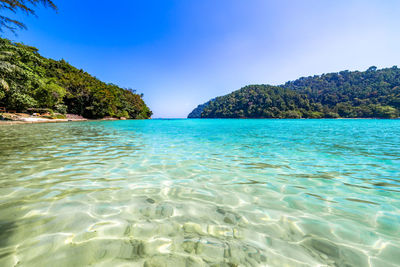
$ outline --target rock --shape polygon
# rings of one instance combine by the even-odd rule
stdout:
[[[131,241],[127,241],[123,242],[120,248],[118,255],[119,258],[126,259],[134,259],[145,256],[145,246],[143,242],[144,241],[136,240],[129,240]]]
[[[144,267],[167,267],[167,266],[164,259],[162,258],[153,258],[149,260],[148,260],[144,263]]]
[[[201,258],[197,257],[193,257],[191,256],[186,259],[186,266],[195,267],[197,267],[206,266],[206,265]]]
[[[306,246],[315,251],[315,250],[326,255],[330,258],[334,259],[338,259],[339,255],[339,250],[338,246],[331,242],[327,240],[319,239],[315,238],[311,238],[307,240],[306,239],[305,244]]]
[[[173,215],[174,211],[173,207],[171,205],[167,204],[164,203],[157,206],[156,211],[156,215],[163,217],[171,217]]]
[[[369,265],[368,261],[369,257],[365,254],[362,251],[346,247],[342,247],[340,250],[341,260],[341,262],[337,262],[338,267],[339,266],[341,265],[345,266],[346,264],[350,266],[367,266]],[[396,248],[397,253],[393,251],[393,255],[398,255],[399,249],[400,248]],[[391,262],[397,262],[392,260],[391,260]],[[400,259],[399,255],[397,259]],[[381,257],[382,255],[384,253],[381,253]]]
[[[211,236],[220,237],[232,237],[233,235],[232,229],[228,227],[224,226],[214,225],[210,225],[207,227],[207,231]]]
[[[224,222],[230,224],[236,224],[236,217],[232,214],[226,214],[226,216],[224,218]]]
[[[225,215],[226,212],[224,212],[226,211],[221,208],[217,208],[217,210],[216,211],[221,214],[224,215]]]
[[[200,255],[202,259],[203,259],[208,262],[219,262],[223,260],[224,258],[225,250],[226,246],[222,243],[218,243],[217,241],[211,241],[204,239],[203,239],[198,242],[197,243],[196,250],[196,254]]]
[[[182,249],[183,248],[185,252],[190,253],[194,252],[196,248],[197,244],[196,242],[192,241],[184,241],[182,245]]]
[[[195,233],[200,235],[204,235],[205,234],[203,230],[202,229],[201,225],[194,223],[188,222],[183,225],[183,229],[185,232],[186,233]]]
[[[151,198],[147,198],[146,201],[151,204],[154,204],[155,202],[155,200]]]

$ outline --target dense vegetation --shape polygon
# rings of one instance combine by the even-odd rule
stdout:
[[[379,70],[375,67],[371,67],[365,72],[353,71],[355,72],[345,71],[303,78],[279,86],[261,85],[251,85],[201,105],[188,116],[194,118],[322,118],[349,118],[353,117],[364,118],[396,118],[400,116],[400,69],[393,67]]]
[[[198,105],[188,116],[188,118],[201,118],[201,113],[203,112],[204,108],[210,104],[210,102],[214,101],[216,99],[213,99],[203,104]]]
[[[108,116],[141,119],[149,118],[152,113],[144,102],[141,95],[136,94],[134,90],[123,89],[115,85],[105,83],[83,71],[72,66],[63,60],[58,61],[42,57],[36,48],[18,43],[13,43],[9,40],[0,38],[0,105],[12,110],[23,111],[29,108],[48,108],[60,113],[71,113],[81,115],[87,118],[100,118]]]

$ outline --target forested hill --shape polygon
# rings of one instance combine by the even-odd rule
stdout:
[[[47,108],[60,113],[69,113],[81,115],[87,118],[102,118],[107,116],[118,117],[124,117],[136,119],[149,119],[152,113],[143,100],[141,95],[137,94],[133,90],[123,89],[113,84],[107,84],[101,81],[87,73],[72,66],[63,60],[58,61],[42,57],[38,52],[37,48],[13,42],[0,38],[0,107],[5,107],[10,110],[23,111],[29,108]]]
[[[188,118],[201,118],[201,113],[203,112],[204,108],[210,104],[210,102],[214,101],[216,99],[213,99],[203,104],[198,105],[188,116]]]
[[[400,114],[400,69],[395,66],[391,68],[379,69],[371,67],[365,72],[353,71],[355,72],[345,71],[302,78],[279,86],[261,85],[250,85],[224,96],[219,97],[197,108],[195,113],[191,113],[190,117],[195,118],[340,118],[398,118]]]

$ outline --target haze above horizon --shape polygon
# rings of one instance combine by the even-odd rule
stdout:
[[[250,1],[230,0],[213,1],[209,0],[197,1],[172,0],[168,1],[146,1],[126,0],[116,1],[112,5],[92,0],[82,1],[73,0],[65,1],[55,0],[60,12],[42,8],[37,12],[38,18],[15,15],[29,26],[27,31],[19,31],[17,37],[8,32],[2,35],[15,41],[38,47],[42,55],[56,59],[64,58],[73,65],[86,71],[104,81],[135,89],[144,94],[144,98],[154,113],[154,118],[184,118],[192,109],[214,97],[226,94],[249,84],[279,84],[305,76],[345,70],[364,70],[373,65],[382,68],[400,64],[400,58],[398,29],[400,29],[400,2],[392,0],[383,1],[371,0],[340,0],[332,2],[314,0],[298,1],[284,1],[254,0]]]

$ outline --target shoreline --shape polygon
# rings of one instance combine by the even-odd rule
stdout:
[[[0,126],[5,125],[9,125],[28,124],[32,124],[51,123],[60,123],[77,122],[98,121],[113,121],[132,120],[136,120],[134,119],[124,119],[112,118],[92,119],[49,119],[35,118],[35,120],[28,120],[30,119],[24,120],[0,120]]]
[[[52,123],[62,123],[75,122],[98,121],[115,121],[124,120],[122,119],[113,118],[111,119],[53,119],[31,120],[0,120],[0,126],[5,125],[31,124]],[[318,120],[324,119],[339,120],[369,120],[373,119],[378,120],[399,120],[400,118],[394,118],[390,119],[386,118],[385,119],[381,118],[318,118]],[[286,120],[281,118],[280,119],[276,118],[220,118],[200,118],[203,119],[253,119],[260,120],[264,119],[271,120]],[[299,119],[291,119],[294,120],[307,120],[308,119],[302,118]],[[166,119],[163,119],[159,118],[159,119],[164,120]],[[182,118],[185,119],[190,119],[188,118]],[[197,119],[201,119],[199,118],[194,118]],[[131,119],[126,119],[129,120]]]
[[[26,124],[49,123],[63,123],[72,122],[95,121],[103,121],[124,120],[127,118],[123,117],[119,118],[111,117],[106,117],[99,119],[88,119],[76,114],[67,114],[62,118],[51,118],[41,117],[29,115],[25,113],[0,113],[0,125],[11,125]]]
[[[400,118],[382,118],[376,117],[366,118],[362,117],[358,118],[356,117],[353,117],[349,118],[182,118],[185,119],[201,119],[199,120],[207,119],[229,119],[227,120],[233,119],[248,120],[246,119],[253,120],[325,120],[323,119],[330,120],[369,120],[373,119],[380,120],[399,120]],[[161,119],[163,118],[158,118]]]
[[[87,119],[51,119],[47,120],[40,120],[30,121],[14,120],[16,121],[8,120],[0,120],[0,126],[3,125],[11,125],[26,124],[30,124],[49,123],[58,123],[73,122],[77,122],[90,121]]]

